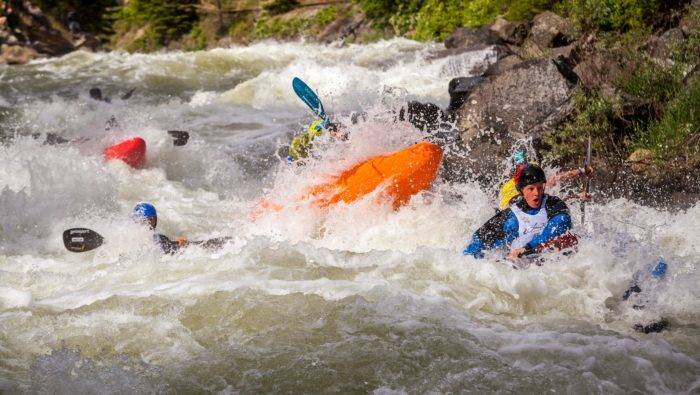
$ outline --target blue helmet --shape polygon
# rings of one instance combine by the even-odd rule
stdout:
[[[146,218],[157,217],[156,209],[152,204],[144,202],[139,202],[134,208],[132,213],[132,217],[136,219],[139,218]]]

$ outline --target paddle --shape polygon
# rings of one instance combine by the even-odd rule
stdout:
[[[173,138],[173,142],[174,146],[185,146],[188,141],[189,137],[189,133],[186,131],[172,130],[167,131],[167,133]]]
[[[585,223],[585,204],[587,196],[590,190],[590,176],[587,170],[590,165],[591,161],[591,153],[592,147],[590,134],[589,133],[588,138],[586,157],[584,166],[584,170],[586,179],[584,185],[584,198],[581,203],[581,224],[584,225]]]
[[[314,113],[317,116],[324,121],[323,127],[325,128],[330,122],[330,120],[325,112],[323,105],[318,96],[307,84],[297,77],[294,77],[292,81],[292,86],[294,91],[297,95]]]
[[[74,228],[64,231],[63,236],[64,245],[67,250],[78,253],[90,251],[100,246],[104,243],[104,238],[96,232],[90,229],[84,228]],[[228,241],[232,239],[231,237],[218,237],[212,239],[197,241],[188,241],[187,244],[200,245],[204,248],[209,249],[219,249]]]
[[[102,245],[104,241],[104,238],[96,232],[86,228],[72,228],[63,232],[63,241],[66,249],[72,252],[76,252],[77,253],[90,251]]]

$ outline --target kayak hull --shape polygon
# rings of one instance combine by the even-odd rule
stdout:
[[[436,177],[442,160],[442,150],[435,144],[428,142],[419,142],[407,148],[388,154],[373,157],[349,168],[327,182],[310,187],[298,199],[299,204],[310,204],[322,208],[341,202],[352,203],[376,190],[380,190],[379,200],[382,202],[389,201],[395,209],[408,202],[413,195],[429,188]],[[264,198],[259,203],[251,213],[251,219],[255,220],[266,212],[282,210],[285,206]]]
[[[390,201],[395,209],[409,201],[412,196],[430,187],[436,176],[442,160],[442,150],[435,144],[428,142],[420,142],[407,148],[389,154],[373,157],[346,170],[328,182],[311,187],[301,200],[310,199],[315,206],[324,207],[340,202],[351,203],[382,187],[381,198]]]
[[[141,168],[144,166],[146,157],[146,143],[141,137],[134,137],[111,146],[104,149],[103,154],[106,160],[121,160],[134,168]]]

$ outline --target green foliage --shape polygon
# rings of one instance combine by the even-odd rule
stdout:
[[[606,31],[616,30],[620,31],[644,29],[652,22],[659,9],[660,0],[567,0],[557,9],[561,12],[567,14],[580,29],[585,30],[599,29]]]
[[[649,102],[657,114],[661,113],[665,105],[682,87],[682,76],[678,67],[665,67],[655,62],[651,59],[643,59],[640,64],[629,72],[623,75],[616,81],[616,85],[624,92],[638,98]]]
[[[416,31],[414,37],[415,39],[424,41],[431,40],[444,40],[456,28],[463,25],[465,9],[463,0],[427,0],[423,5],[417,17]]]
[[[691,156],[696,162],[700,162],[698,155],[700,155],[700,107],[700,78],[696,78],[669,103],[663,116],[660,120],[653,122],[646,128],[641,128],[640,132],[636,135],[632,145],[636,148],[645,148],[654,151],[656,159],[667,160],[674,160],[681,156]],[[693,139],[695,143],[691,143]]]
[[[506,3],[507,9],[504,18],[513,21],[527,21],[532,19],[536,15],[542,12],[553,9],[559,2],[559,0],[511,0]]]
[[[206,44],[207,42],[206,37],[202,29],[200,24],[195,24],[192,29],[185,38],[186,49],[197,50],[202,50],[206,48]]]
[[[261,17],[255,24],[252,34],[253,38],[261,39],[270,38],[289,39],[301,36],[315,34],[338,17],[338,9],[334,7],[328,7],[319,11],[311,18],[296,17],[292,18],[282,16],[272,17]]]
[[[700,27],[700,10],[691,11],[688,16],[691,26],[695,27],[685,39],[676,45],[672,52],[672,58],[675,62],[684,63],[692,66],[700,64],[700,32],[697,27]]]
[[[183,0],[176,2],[165,0],[131,0],[119,10],[115,24],[118,30],[127,30],[134,27],[147,27],[144,35],[136,44],[137,48],[145,50],[153,50],[161,47],[191,31],[198,18],[195,7],[198,0]]]
[[[587,139],[590,134],[595,152],[607,158],[615,158],[622,159],[620,138],[615,138],[615,128],[613,120],[618,104],[596,92],[592,92],[587,94],[582,91],[577,91],[573,96],[574,110],[572,119],[565,123],[562,129],[557,133],[545,136],[544,142],[551,147],[548,153],[549,158],[563,161],[571,161],[575,158],[579,157],[581,152],[585,152]]]
[[[262,9],[271,15],[276,15],[285,13],[299,6],[299,2],[296,0],[271,0],[266,2],[262,4]]]
[[[334,21],[338,16],[338,9],[332,6],[323,9],[317,13],[314,17],[313,24],[318,27],[324,27]]]

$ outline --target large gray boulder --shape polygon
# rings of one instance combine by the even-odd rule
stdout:
[[[444,42],[445,47],[449,49],[456,48],[481,48],[492,45],[503,44],[503,41],[493,32],[486,27],[479,28],[479,29],[466,28],[457,28]]]
[[[517,45],[521,45],[528,34],[528,29],[526,23],[514,23],[499,17],[488,27],[490,31],[506,43]]]
[[[534,17],[532,27],[530,33],[530,39],[541,49],[558,47],[566,45],[573,41],[574,32],[575,32],[573,25],[567,19],[548,11]]]
[[[560,72],[552,60],[545,59],[522,62],[514,67],[494,76],[474,87],[472,92],[456,113],[462,140],[468,148],[468,156],[474,165],[478,164],[480,173],[495,173],[503,158],[507,156],[514,141],[526,137],[539,138],[545,133],[553,130],[570,114],[572,107],[571,101],[572,85]]]

